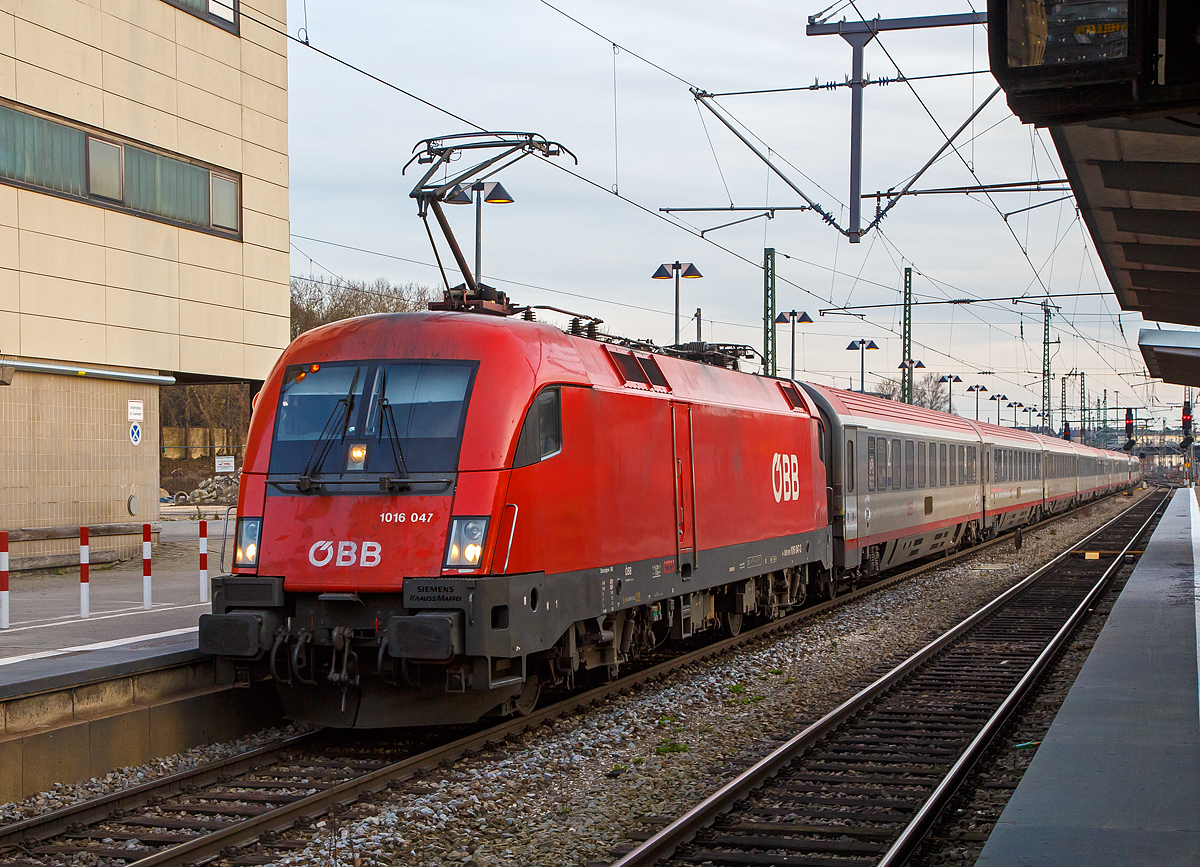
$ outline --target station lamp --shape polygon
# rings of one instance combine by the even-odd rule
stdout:
[[[938,383],[947,383],[948,389],[948,409],[949,413],[953,414],[952,388],[953,384],[962,382],[961,377],[956,374],[948,374],[940,377]]]
[[[670,279],[674,276],[675,284],[674,337],[674,345],[678,346],[680,342],[680,277],[691,279],[699,278],[703,276],[693,264],[677,261],[672,264],[661,264],[652,276],[652,279]]]
[[[974,384],[966,388],[967,392],[974,392],[976,395],[976,420],[980,420],[980,410],[979,397],[980,393],[989,391],[983,384]]]
[[[868,340],[864,338],[853,341],[846,347],[847,351],[851,351],[856,350],[860,351],[860,393],[865,393],[865,350],[878,350],[881,348],[872,340]]]
[[[1007,396],[1002,394],[992,394],[989,400],[997,402],[997,426],[1001,426],[1001,407],[1004,402],[1008,400]]]
[[[482,204],[510,204],[515,201],[499,182],[491,182],[477,181],[468,188],[456,185],[451,189],[444,200],[446,204],[470,204],[474,201],[476,208],[475,279],[477,284],[482,285],[481,260],[481,228]],[[471,193],[475,194],[472,201]]]
[[[786,324],[790,321],[792,326],[791,333],[791,378],[795,380],[795,327],[797,322],[804,324],[811,324],[813,321],[807,312],[792,310],[787,312],[780,312],[774,321],[777,324]]]

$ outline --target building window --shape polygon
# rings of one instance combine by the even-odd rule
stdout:
[[[58,192],[79,196],[85,195],[86,165],[86,146],[84,132],[57,123],[0,106],[0,177]]]
[[[90,195],[119,202],[123,199],[122,176],[122,146],[96,138],[88,137],[88,190]]]
[[[237,22],[237,10],[238,0],[165,0],[170,4],[227,29],[235,29]]]
[[[0,105],[0,179],[42,190],[124,209],[178,224],[215,231],[221,234],[237,234],[240,228],[240,182],[237,177],[213,171],[205,166],[128,143],[96,136],[80,128]]]

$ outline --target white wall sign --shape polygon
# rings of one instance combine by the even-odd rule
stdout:
[[[218,473],[235,473],[235,460],[234,456],[217,456],[215,459],[215,471]]]
[[[142,400],[128,400],[128,421],[133,422],[144,422],[144,405]]]

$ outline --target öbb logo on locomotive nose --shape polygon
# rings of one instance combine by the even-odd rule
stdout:
[[[773,457],[772,466],[772,484],[774,497],[776,502],[798,500],[800,494],[797,455],[776,453]]]
[[[331,564],[340,567],[357,565],[361,567],[374,567],[381,563],[381,544],[373,541],[363,541],[360,548],[354,541],[323,541],[315,542],[310,548],[308,554],[309,562],[316,567],[323,567]]]

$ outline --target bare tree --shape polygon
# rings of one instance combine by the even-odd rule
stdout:
[[[880,381],[875,387],[872,395],[890,400],[897,401],[901,400],[902,386],[900,380],[892,378],[887,378]]]
[[[939,382],[939,375],[935,373],[926,373],[918,382],[914,383],[913,396],[913,404],[938,411],[946,411],[948,404],[948,393],[944,383]]]
[[[295,278],[291,279],[291,335],[293,339],[303,333],[321,325],[352,317],[376,313],[401,312],[413,312],[426,309],[429,302],[436,296],[431,288],[412,281],[401,284],[393,284],[381,277],[369,282],[328,278]]]
[[[925,375],[913,386],[913,405],[945,412],[948,404],[948,394],[944,383],[939,382],[939,375],[934,372]],[[902,397],[902,381],[895,378],[887,378],[880,381],[871,393],[875,396],[894,401],[900,401]]]

